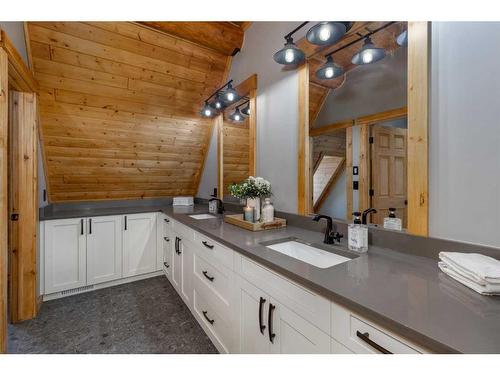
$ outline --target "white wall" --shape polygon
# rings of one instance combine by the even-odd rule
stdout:
[[[254,22],[250,28],[246,31],[244,44],[242,50],[233,60],[230,75],[237,84],[256,72],[258,76],[257,117],[257,174],[271,181],[274,193],[273,200],[276,209],[289,212],[297,212],[297,157],[298,135],[298,76],[296,71],[283,71],[281,66],[272,59],[273,54],[285,44],[283,36],[297,26],[300,22]],[[211,145],[198,195],[204,197],[210,195],[216,185],[216,180],[212,176],[216,176],[217,171],[216,144],[216,137],[212,137]],[[300,39],[308,29],[304,29],[294,35],[295,40]]]
[[[500,247],[500,80],[499,67],[500,23],[440,22],[432,25],[431,111],[430,128],[430,189],[429,194],[430,216],[430,236],[453,239]]]

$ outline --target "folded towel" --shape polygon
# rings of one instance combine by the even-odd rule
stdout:
[[[468,278],[457,272],[452,268],[447,265],[447,264],[443,262],[439,262],[438,265],[443,272],[451,277],[457,281],[479,293],[485,295],[500,295],[500,284],[489,284],[483,285],[476,282]]]
[[[454,271],[481,285],[492,284],[500,284],[500,261],[484,255],[473,253],[443,252],[440,252],[439,257],[443,262],[454,269]]]

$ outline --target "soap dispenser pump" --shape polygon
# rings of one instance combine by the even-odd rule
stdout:
[[[349,250],[350,250],[362,253],[368,251],[368,230],[367,226],[362,224],[360,212],[353,212],[354,219],[353,223],[348,225],[348,246]]]
[[[384,219],[384,228],[386,229],[402,231],[402,222],[401,218],[397,218],[395,212],[396,212],[396,208],[389,208],[389,216],[385,218]]]

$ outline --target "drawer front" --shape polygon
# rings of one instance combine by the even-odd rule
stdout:
[[[396,354],[418,354],[424,352],[422,348],[420,348],[393,334],[386,331],[379,326],[338,305],[333,302],[332,311],[332,334],[333,338],[353,352],[363,354],[367,354],[371,353],[375,354],[388,352]]]
[[[331,302],[323,297],[269,270],[245,257],[240,256],[241,260],[237,266],[239,274],[252,283],[266,292],[296,313],[328,334],[330,333],[330,316]]]
[[[173,228],[173,220],[169,217],[163,214],[162,213],[161,218],[162,224],[164,228],[164,233],[169,233]]]
[[[229,319],[218,311],[218,310],[208,299],[201,295],[195,287],[193,297],[193,307],[194,313],[198,321],[219,351],[226,353],[231,352],[232,343],[231,342],[231,338],[233,335],[231,331],[231,324]]]
[[[230,296],[232,283],[231,278],[232,271],[229,270],[222,266],[215,267],[199,254],[202,250],[196,248],[194,256],[194,277],[198,283],[205,289],[209,290],[213,296],[220,300],[226,305],[230,305]]]
[[[170,281],[171,278],[172,264],[173,260],[172,255],[173,254],[172,249],[171,242],[165,242],[165,240],[162,246],[163,252],[163,257],[162,268],[165,274]]]
[[[188,227],[176,221],[172,221],[172,228],[176,235],[186,240],[194,241],[194,235],[195,231]]]
[[[214,261],[219,263],[231,270],[233,269],[233,258],[234,252],[216,242],[201,234],[196,232],[195,237],[196,235],[195,241],[199,248],[202,249],[206,259],[210,259],[214,264]]]

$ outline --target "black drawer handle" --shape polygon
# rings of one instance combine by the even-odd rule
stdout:
[[[164,264],[165,268],[169,268],[170,267],[167,262],[162,263]]]
[[[273,331],[273,324],[272,326],[273,318],[273,312],[276,306],[270,303],[269,306],[268,322],[269,332],[269,339],[272,344],[275,336],[276,336],[275,333],[271,332]]]
[[[167,223],[171,222],[170,221],[169,219],[165,218],[164,217],[164,221]]]
[[[214,319],[210,319],[207,315],[207,311],[202,311],[203,314],[206,320],[212,325],[213,325],[215,320]]]
[[[358,337],[372,347],[380,352],[384,354],[394,354],[375,342],[373,341],[369,338],[369,334],[368,332],[362,333],[360,331],[356,331],[356,336]]]
[[[171,240],[169,238],[165,236],[164,239],[167,243],[168,242]]]
[[[208,275],[207,271],[202,271],[203,274],[209,281],[213,282],[214,278],[215,277],[208,276]]]
[[[263,308],[264,304],[266,301],[267,300],[261,297],[260,296],[259,307],[259,326],[261,334],[265,335],[264,334],[264,331],[266,327],[262,322],[263,314]]]
[[[127,216],[124,216],[124,229],[126,232],[127,228]]]
[[[180,248],[180,244],[181,238],[177,237],[176,236],[175,250],[178,255],[182,254],[181,253]]]
[[[210,249],[213,249],[214,247],[214,245],[211,245],[206,242],[208,241],[202,241],[202,244],[206,247]]]
[[[89,218],[89,234],[92,234],[92,220],[93,219]]]
[[[85,234],[84,233],[84,219],[81,219],[81,235]]]

